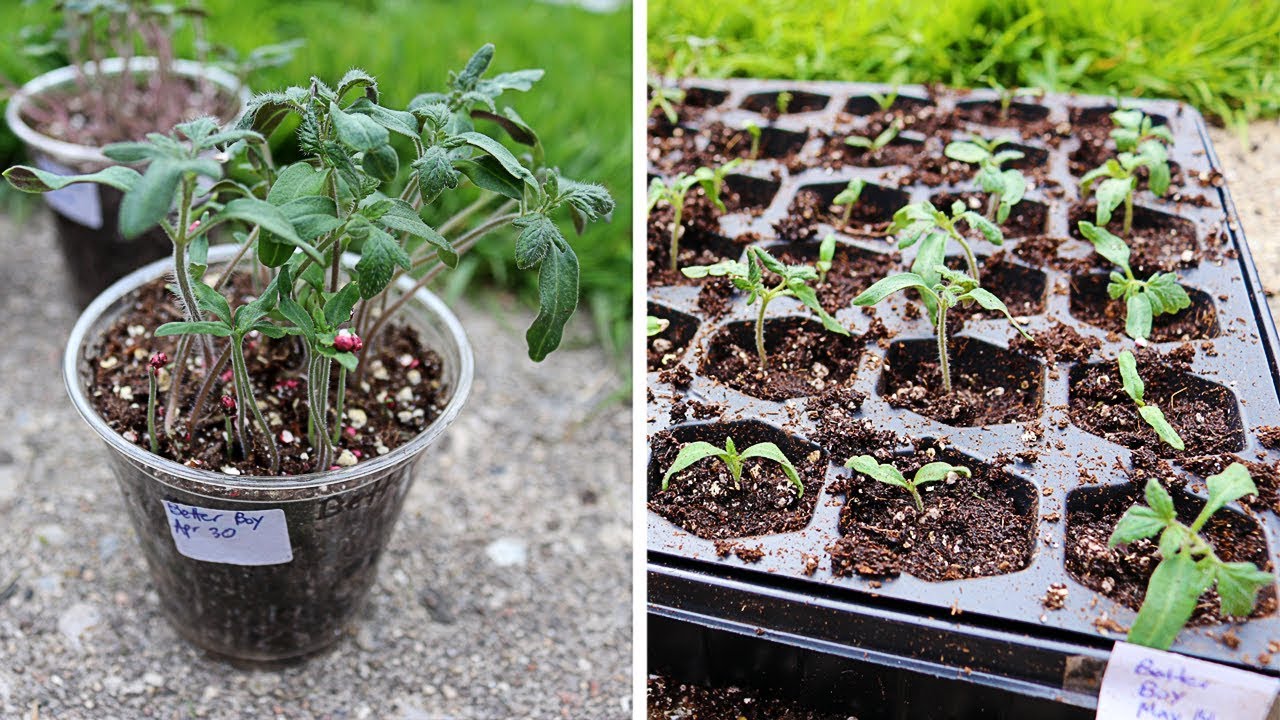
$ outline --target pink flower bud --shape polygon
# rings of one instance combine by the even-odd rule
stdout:
[[[189,234],[193,233],[197,231],[201,225],[201,220],[195,220],[188,226],[187,233]]]
[[[236,408],[236,400],[230,396],[224,395],[221,399],[221,406],[228,412],[233,412]]]
[[[334,340],[334,348],[341,352],[354,352],[362,349],[363,343],[360,337],[345,329],[339,331]]]
[[[153,371],[157,371],[166,365],[169,361],[167,354],[163,352],[157,352],[159,353],[152,354],[149,360],[149,364]]]

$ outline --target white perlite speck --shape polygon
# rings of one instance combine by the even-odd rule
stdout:
[[[486,553],[492,562],[499,567],[525,566],[527,559],[527,547],[525,541],[518,538],[504,537],[491,542],[486,548]]]

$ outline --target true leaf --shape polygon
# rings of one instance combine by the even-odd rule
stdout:
[[[98,172],[80,175],[60,175],[31,167],[18,165],[5,170],[3,175],[15,189],[30,193],[41,193],[60,189],[74,183],[95,183],[109,186],[127,193],[139,182],[141,176],[135,169],[118,166],[112,166]]]
[[[1125,512],[1117,523],[1108,541],[1109,547],[1130,543],[1140,539],[1152,537],[1161,532],[1169,524],[1169,520],[1153,509],[1142,505],[1135,505]]]
[[[461,160],[455,160],[453,164],[455,168],[470,179],[473,184],[482,189],[502,195],[513,200],[520,201],[524,196],[524,183],[507,172],[498,161],[489,156],[481,156],[476,158]]]
[[[356,114],[349,114],[340,109],[336,104],[331,102],[329,109],[335,132],[341,142],[356,151],[370,151],[386,145],[389,140],[388,130],[366,115]]]
[[[1124,241],[1105,229],[1087,221],[1080,221],[1078,225],[1081,234],[1092,243],[1096,251],[1109,261],[1123,269],[1127,273],[1129,272],[1131,251]]]
[[[920,276],[914,273],[900,273],[879,280],[854,298],[853,302],[854,306],[869,306],[874,305],[893,293],[910,288],[921,288],[928,289],[926,284]]]
[[[515,242],[515,257],[518,269],[528,269],[538,264],[553,247],[564,244],[560,231],[551,220],[542,214],[536,213],[517,218],[512,224],[522,229]]]
[[[389,145],[384,145],[378,148],[365,152],[361,165],[362,169],[370,176],[385,182],[396,179],[399,168],[399,157],[395,150]]]
[[[335,327],[350,319],[356,301],[360,299],[360,289],[358,283],[350,282],[337,292],[332,294],[324,303],[322,311],[330,327]]]
[[[1161,561],[1150,578],[1143,604],[1128,634],[1128,641],[1135,644],[1165,650],[1169,648],[1194,611],[1199,597],[1210,585],[1213,573],[1194,561],[1185,553],[1180,552]]]
[[[414,237],[424,240],[436,249],[437,256],[446,266],[453,268],[457,266],[458,256],[451,243],[438,232],[425,223],[410,204],[393,197],[387,210],[376,220],[389,230],[407,233]]]
[[[361,297],[367,300],[377,295],[388,285],[397,265],[408,271],[411,267],[411,259],[401,246],[387,233],[377,228],[371,228],[361,250],[361,257],[356,265],[355,270]]]
[[[507,148],[497,141],[483,134],[474,132],[467,132],[457,135],[455,139],[480,150],[497,160],[509,173],[532,187],[537,187],[537,181],[529,170],[523,166]]]
[[[1167,420],[1160,408],[1153,405],[1145,405],[1138,408],[1139,414],[1154,430],[1160,439],[1179,451],[1185,450],[1185,444],[1176,431]]]
[[[176,161],[164,157],[152,162],[134,186],[124,197],[120,205],[119,226],[121,234],[127,238],[137,237],[158,224],[166,217],[174,203],[174,198],[183,175],[183,167]]]
[[[1238,462],[1233,462],[1221,472],[1206,479],[1209,497],[1207,502],[1200,515],[1207,518],[1226,505],[1248,495],[1256,495],[1258,491],[1256,486],[1245,466]],[[1197,524],[1192,527],[1198,531],[1202,525],[1197,517]]]
[[[433,146],[426,149],[420,158],[414,161],[413,167],[418,173],[421,192],[424,204],[430,204],[446,189],[456,188],[460,181],[461,175],[453,166],[447,150],[440,146]]]
[[[1222,610],[1225,615],[1236,617],[1247,617],[1252,611],[1259,591],[1273,582],[1273,576],[1258,569],[1253,563],[1247,562],[1220,563],[1216,570],[1216,587],[1220,597]]]
[[[579,269],[577,257],[567,245],[562,249],[554,246],[541,261],[539,275],[539,287],[540,307],[539,312],[526,334],[529,356],[533,361],[541,361],[559,345],[564,327],[576,308],[578,297],[578,281]]]
[[[206,321],[193,322],[181,321],[163,324],[152,333],[157,337],[161,337],[174,335],[203,334],[212,335],[218,337],[228,337],[232,334],[228,325],[220,322]]]

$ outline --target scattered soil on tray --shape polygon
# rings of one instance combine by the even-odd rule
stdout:
[[[767,368],[762,371],[755,344],[755,320],[733,323],[721,329],[707,344],[707,351],[699,366],[699,373],[753,397],[776,401],[817,394],[827,388],[851,382],[856,373],[863,349],[861,338],[841,336],[826,330],[818,321],[800,317],[782,317],[765,319],[764,342],[768,361]]]
[[[1037,498],[1034,487],[997,467],[968,458],[956,452],[924,444],[908,455],[892,456],[892,463],[909,478],[925,463],[941,460],[969,468],[973,477],[959,476],[922,486],[923,511],[919,510],[908,492],[855,473],[832,483],[828,492],[847,496],[839,521],[841,536],[830,549],[833,574],[887,577],[906,573],[928,581],[953,580],[1003,574],[1024,569],[1030,562],[1035,541]]]
[[[1039,416],[1042,401],[1043,369],[1039,363],[1016,353],[966,337],[952,337],[949,342],[952,392],[945,395],[938,359],[936,342],[931,340],[896,341],[890,349],[881,383],[880,391],[890,405],[911,410],[946,424],[965,427],[1029,421]]]
[[[827,274],[824,282],[814,285],[820,302],[827,312],[833,314],[842,309],[850,307],[853,299],[876,281],[900,269],[901,257],[898,252],[884,253],[868,250],[843,243],[837,243],[831,269]],[[769,248],[770,253],[788,265],[804,264],[812,265],[817,261],[819,244],[814,242],[790,243]]]
[[[1157,271],[1166,272],[1194,266],[1200,259],[1194,223],[1189,220],[1135,205],[1132,232],[1124,238],[1132,252],[1130,263],[1136,277],[1145,278]],[[1091,199],[1087,202],[1073,204],[1069,211],[1070,236],[1083,240],[1078,227],[1080,220],[1096,222],[1096,202]],[[1123,205],[1115,211],[1107,229],[1118,235],[1123,222]],[[1110,263],[1099,254],[1090,256],[1097,269],[1112,270]]]
[[[1139,374],[1145,385],[1144,401],[1159,407],[1187,446],[1181,453],[1159,439],[1152,428],[1139,416],[1137,406],[1124,391],[1115,361],[1077,366],[1071,369],[1069,411],[1072,422],[1090,433],[1132,449],[1148,448],[1161,457],[1188,456],[1240,451],[1244,446],[1244,433],[1235,397],[1227,388],[1189,374],[1189,364],[1195,349],[1186,344],[1164,354],[1145,347],[1135,351]]]
[[[810,403],[808,414],[810,419],[818,423],[817,440],[831,455],[833,462],[840,464],[857,455],[872,455],[882,462],[888,461],[901,442],[894,432],[878,428],[869,418],[861,417],[861,408],[866,396],[853,388],[835,388],[824,392]]]
[[[1070,311],[1073,316],[1090,324],[1119,335],[1124,335],[1127,313],[1124,299],[1111,299],[1107,292],[1108,276],[1099,274],[1071,277],[1071,291]],[[1187,289],[1192,301],[1191,306],[1174,314],[1162,314],[1153,318],[1152,329],[1148,340],[1159,343],[1186,340],[1210,339],[1219,335],[1219,327],[1213,301],[1204,293],[1194,289]]]
[[[1056,237],[1043,235],[1020,238],[1013,242],[1010,253],[1029,266],[1053,269],[1072,275],[1086,273],[1096,269],[1097,263],[1092,246],[1082,239]]]
[[[1096,338],[1082,335],[1073,327],[1054,319],[1049,329],[1035,332],[1030,341],[1021,335],[1015,336],[1010,344],[1014,350],[1043,357],[1048,364],[1063,363],[1079,363],[1088,361],[1101,347],[1101,341]],[[1055,368],[1049,372],[1056,372]]]
[[[649,675],[647,720],[849,720],[849,713],[826,713],[808,708],[798,702],[773,696],[770,692],[742,688],[734,686],[711,688],[684,683],[659,675]]]
[[[360,383],[350,377],[346,387],[345,416],[339,450],[348,449],[358,459],[373,458],[399,446],[421,433],[440,413],[451,391],[442,386],[442,360],[436,352],[423,347],[415,332],[396,323],[382,335]],[[162,424],[178,337],[152,338],[152,331],[164,323],[183,319],[163,279],[142,286],[129,308],[108,328],[101,345],[88,355],[94,375],[91,402],[110,427],[141,448],[150,449],[146,427],[149,356],[163,350],[172,362],[159,378],[157,425]],[[281,455],[281,475],[296,475],[316,470],[307,438],[305,355],[301,344],[291,339],[274,340],[260,336],[247,338],[243,349],[256,396],[270,425]],[[205,374],[195,360],[189,360],[176,434],[172,438],[160,431],[159,455],[190,466],[216,471],[231,467],[240,475],[268,475],[269,466],[262,452],[246,458],[226,442],[221,395],[234,395],[229,370],[215,383],[202,416],[190,437],[186,436],[187,418]],[[252,300],[253,292],[245,276],[235,277],[232,307]],[[251,420],[249,438],[261,438]],[[214,342],[221,349],[225,339]]]
[[[688,426],[655,433],[650,441],[651,455],[648,473],[649,509],[695,535],[710,539],[725,539],[798,530],[807,525],[812,516],[822,485],[827,463],[825,454],[815,447],[758,422]],[[760,442],[774,442],[792,462],[804,486],[803,496],[797,497],[796,489],[777,462],[758,457],[745,460],[740,487],[735,489],[733,478],[724,463],[714,458],[703,460],[672,476],[665,491],[661,489],[662,477],[675,460],[685,443],[702,440],[723,448],[727,437],[732,437],[739,453]]]
[[[1066,532],[1065,565],[1069,573],[1083,584],[1134,610],[1139,609],[1145,597],[1147,584],[1159,560],[1158,548],[1152,540],[1145,539],[1109,549],[1107,543],[1120,517],[1128,508],[1141,501],[1141,488],[1135,484],[1122,488],[1091,488],[1075,493],[1069,503]],[[1266,571],[1271,569],[1264,537],[1256,522],[1237,513],[1224,511],[1215,514],[1202,531],[1219,556],[1226,562],[1253,562]],[[1215,589],[1202,595],[1191,620],[1191,625],[1204,625],[1222,621],[1219,598]],[[1175,489],[1172,493],[1180,521],[1190,524],[1204,503]],[[1267,587],[1259,596],[1259,601],[1251,617],[1270,615],[1276,610],[1275,588]]]

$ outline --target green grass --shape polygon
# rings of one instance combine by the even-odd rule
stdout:
[[[594,14],[568,6],[500,0],[472,3],[425,0],[206,0],[211,39],[242,50],[295,37],[307,41],[288,66],[263,71],[250,80],[256,91],[305,84],[312,74],[333,83],[350,67],[361,67],[377,77],[386,103],[403,105],[420,92],[443,89],[449,69],[459,69],[477,47],[492,41],[498,50],[491,73],[536,66],[546,69],[546,77],[529,93],[503,97],[538,131],[547,150],[547,159],[569,177],[603,182],[619,202],[611,223],[594,226],[581,238],[570,238],[582,263],[582,307],[593,312],[604,343],[625,353],[629,326],[631,287],[631,25],[629,8],[610,14]],[[536,273],[516,272],[511,259],[511,235],[480,245],[460,272],[475,279],[494,279],[534,299]],[[20,82],[43,69],[5,43],[0,49],[0,73]],[[0,26],[14,32],[34,14],[17,2],[0,6]],[[0,138],[0,160],[7,166],[18,160],[15,144],[6,132]]]
[[[1005,86],[1039,86],[1051,90],[1185,99],[1212,117],[1238,127],[1251,120],[1280,116],[1280,4],[1272,0],[1161,0],[1157,2],[1118,2],[1102,0],[871,0],[861,2],[769,0],[714,4],[703,0],[649,0],[649,58],[654,71],[668,74],[922,83],[939,82],[958,87],[986,87],[992,77]],[[715,40],[702,51],[690,48],[689,36]]]

